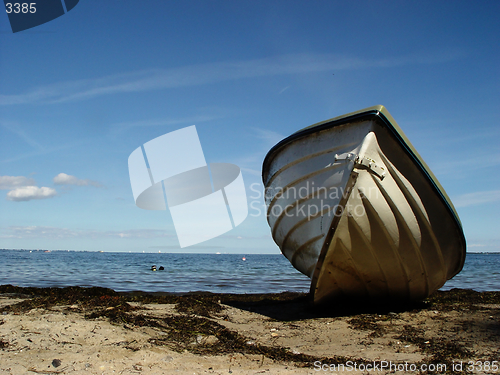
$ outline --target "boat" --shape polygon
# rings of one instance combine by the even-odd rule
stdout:
[[[339,301],[343,299],[402,302],[424,300],[462,270],[465,259],[466,243],[460,219],[450,199],[437,179],[384,106],[375,106],[315,124],[298,131],[276,144],[265,157],[262,172],[267,210],[267,219],[275,242],[294,267],[311,279],[310,295],[314,304]]]

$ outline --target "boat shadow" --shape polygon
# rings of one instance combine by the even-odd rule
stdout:
[[[384,315],[409,311],[422,310],[430,307],[426,302],[415,302],[411,303],[407,302],[385,300],[377,302],[369,301],[359,301],[347,299],[337,300],[329,304],[313,305],[308,294],[292,293],[281,294],[233,296],[233,298],[223,299],[221,303],[246,311],[259,314],[278,321],[292,321],[331,317],[337,317],[354,316],[364,314],[375,314]]]

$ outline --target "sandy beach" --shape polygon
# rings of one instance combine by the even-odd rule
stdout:
[[[0,374],[306,374],[329,373],[371,374],[402,373],[500,373],[500,325],[500,292],[477,292],[456,289],[437,293],[422,303],[410,306],[354,306],[348,303],[317,309],[310,305],[306,295],[293,293],[258,295],[241,295],[194,293],[181,296],[139,293],[119,293],[103,288],[23,288],[0,285]]]

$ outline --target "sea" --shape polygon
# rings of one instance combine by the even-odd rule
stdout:
[[[24,287],[35,287],[96,286],[110,288],[116,291],[135,291],[181,293],[199,291],[245,294],[256,293],[309,292],[310,279],[293,268],[287,259],[281,254],[216,254],[172,253],[135,253],[113,252],[17,250],[0,250],[0,285],[9,284]],[[463,270],[440,289],[447,290],[454,288],[472,289],[478,291],[500,291],[500,253],[468,253]],[[151,271],[151,265],[163,266],[164,270]]]

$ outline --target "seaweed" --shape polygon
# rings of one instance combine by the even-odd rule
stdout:
[[[356,359],[340,356],[326,358],[291,352],[288,348],[268,346],[254,343],[248,338],[210,319],[223,311],[222,303],[249,304],[256,306],[265,306],[289,302],[297,299],[304,300],[304,294],[294,293],[239,295],[230,294],[192,293],[185,295],[159,295],[143,293],[118,293],[110,289],[93,287],[89,288],[76,287],[58,288],[21,288],[8,285],[0,287],[0,293],[22,296],[30,298],[16,304],[3,307],[0,311],[18,313],[37,308],[51,309],[57,306],[69,306],[72,310],[76,308],[86,311],[85,319],[107,318],[113,324],[123,324],[127,329],[131,326],[154,327],[162,331],[163,335],[149,339],[150,343],[159,346],[164,345],[181,352],[187,350],[196,354],[213,355],[237,353],[256,354],[278,361],[294,362],[298,366],[310,366],[315,360],[339,365],[349,360],[355,360],[359,363],[363,363],[362,359]],[[175,304],[178,315],[169,315],[159,318],[138,313],[139,308],[132,307],[128,302]]]
[[[0,293],[8,294],[19,297],[30,298],[13,305],[6,306],[0,309],[0,312],[13,312],[18,313],[28,311],[32,309],[39,308],[49,309],[55,306],[66,305],[76,305],[82,308],[93,308],[97,306],[103,306],[107,307],[116,306],[126,303],[125,299],[112,289],[97,287],[84,288],[80,287],[50,288],[22,288],[9,285],[2,285],[0,288]]]
[[[386,315],[372,314],[362,314],[355,316],[347,321],[351,328],[358,330],[372,331],[368,336],[369,338],[382,337],[387,330],[378,322],[387,321],[392,321],[396,317],[397,319],[397,314],[393,313],[390,313]]]
[[[481,308],[475,305],[494,304],[500,304],[500,292],[495,291],[479,292],[468,289],[459,289],[455,288],[448,291],[437,291],[424,301],[427,302],[426,307],[430,309],[437,309],[443,311],[453,310],[459,308],[473,310]]]
[[[317,361],[333,364],[342,364],[350,360],[359,363],[369,363],[363,359],[338,356],[327,358],[293,352],[288,348],[258,344],[237,332],[226,327],[216,321],[224,318],[224,304],[252,311],[257,311],[274,319],[291,322],[299,320],[327,316],[339,316],[348,314],[348,322],[352,329],[372,331],[368,337],[380,337],[390,328],[382,323],[399,318],[397,313],[361,313],[350,305],[349,309],[339,309],[335,310],[317,309],[309,303],[308,295],[303,293],[251,294],[239,295],[235,294],[189,293],[184,295],[134,292],[126,293],[119,293],[107,288],[92,287],[40,288],[22,288],[4,284],[0,289],[0,294],[15,296],[26,299],[20,302],[0,309],[0,313],[21,313],[35,308],[52,309],[57,306],[73,311],[83,312],[86,319],[95,319],[104,318],[115,324],[122,325],[126,328],[137,327],[153,327],[162,333],[149,339],[150,345],[165,346],[180,352],[187,350],[195,354],[206,355],[231,354],[236,353],[260,355],[278,361],[292,362],[297,366],[310,366]],[[425,359],[433,363],[452,364],[450,358],[459,359],[470,358],[474,353],[457,341],[440,338],[426,339],[424,330],[409,325],[405,325],[397,331],[396,338],[415,345],[429,357]],[[446,292],[438,291],[423,303],[404,306],[408,311],[431,309],[445,311],[452,309],[473,309],[480,305],[500,303],[500,292],[476,292],[469,290],[454,289]],[[141,307],[132,306],[132,302],[143,304],[170,304],[175,305],[176,314],[166,314],[159,317],[141,313]],[[462,324],[462,329],[472,329],[472,322],[467,321]],[[0,348],[5,348],[10,344],[0,340]],[[384,311],[396,311],[384,306]],[[401,307],[398,311],[406,311]]]
[[[380,327],[375,316],[371,314],[363,314],[350,319],[348,322],[351,327],[351,328],[359,330],[369,330],[376,331],[381,328]]]
[[[223,309],[218,298],[214,297],[209,297],[189,296],[184,297],[186,298],[180,299],[176,306],[176,311],[180,313],[186,314],[203,316],[207,317],[211,317],[221,312]]]
[[[427,363],[441,364],[445,364],[448,369],[453,369],[453,359],[463,359],[470,358],[474,353],[455,340],[450,341],[440,338],[435,339],[431,338],[428,339],[424,337],[424,330],[409,325],[405,325],[401,334],[397,338],[403,341],[414,344],[420,348],[422,352],[430,355],[426,360]]]
[[[163,319],[162,323],[167,335],[159,338],[151,338],[150,343],[157,345],[163,345],[167,346],[171,349],[181,352],[187,350],[195,354],[204,355],[230,354],[235,353],[261,355],[276,361],[280,361],[293,362],[300,366],[307,366],[316,361],[341,364],[353,359],[342,356],[336,356],[329,358],[325,358],[299,353],[295,353],[284,347],[273,347],[255,343],[251,341],[246,337],[236,332],[229,329],[218,323],[203,317],[187,316],[171,316]],[[208,337],[216,338],[205,344],[203,338],[210,338]],[[357,359],[358,362],[363,362],[363,359]]]
[[[288,348],[268,346],[254,343],[248,338],[210,319],[213,315],[222,311],[222,307],[216,301],[220,301],[221,296],[211,295],[191,295],[178,299],[177,310],[181,315],[168,315],[161,318],[146,316],[118,308],[108,309],[99,309],[85,316],[88,320],[105,317],[114,323],[129,326],[147,326],[157,328],[163,332],[160,336],[150,338],[149,343],[158,346],[166,346],[170,349],[180,352],[187,350],[192,353],[202,355],[215,355],[236,353],[261,355],[274,360],[281,361],[294,362],[298,366],[308,366],[315,361],[321,361],[336,364],[344,363],[352,358],[337,356],[326,358],[291,352]],[[150,303],[159,302],[166,303],[165,295],[156,299],[148,295],[142,300]],[[255,301],[261,301],[260,297],[251,297]],[[137,301],[143,299],[136,296],[133,300]],[[358,363],[363,363],[363,359],[356,359]],[[168,301],[173,302],[168,297]]]

